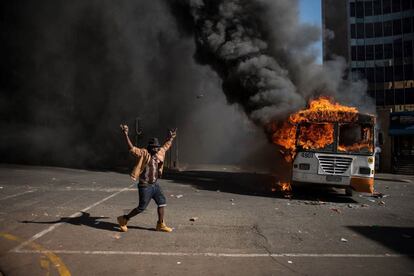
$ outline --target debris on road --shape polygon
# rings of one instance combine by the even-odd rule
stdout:
[[[344,242],[348,242],[348,240],[344,238],[340,238],[342,239],[339,241]]]
[[[294,263],[293,262],[289,260],[288,263],[290,264]]]
[[[339,209],[335,208],[329,208],[333,211],[338,213],[342,213],[341,212]]]
[[[176,195],[177,200],[178,199],[183,197],[183,195],[181,193],[180,195]]]
[[[181,263],[182,262],[177,262],[177,265],[180,265]]]
[[[359,206],[364,207],[369,207],[369,205],[367,204],[362,204]]]
[[[371,196],[371,197],[378,198],[384,198],[388,197],[388,195],[378,192],[374,192]]]
[[[198,217],[193,217],[189,219],[191,220],[189,221],[193,221],[193,222],[199,219]]]
[[[326,202],[318,200],[319,201],[304,201],[304,204],[309,205],[326,205]]]
[[[379,203],[377,204],[381,205],[385,205],[385,202],[383,201],[379,201]]]

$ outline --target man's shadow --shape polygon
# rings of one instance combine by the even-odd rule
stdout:
[[[82,226],[82,225],[102,230],[113,231],[118,232],[122,232],[120,229],[118,224],[106,221],[102,221],[102,219],[106,219],[110,217],[91,217],[89,213],[83,212],[81,210],[81,215],[77,217],[63,217],[58,220],[52,221],[19,221],[22,223],[48,224],[66,223],[78,226]],[[155,228],[151,228],[135,226],[128,226],[128,229],[138,229],[142,230],[155,231]]]

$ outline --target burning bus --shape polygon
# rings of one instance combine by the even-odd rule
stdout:
[[[273,125],[272,141],[281,146],[287,162],[291,163],[291,180],[286,183],[282,183],[282,190],[290,190],[290,185],[309,184],[322,184],[346,189],[346,195],[352,195],[352,190],[373,193],[375,157],[375,143],[374,139],[375,119],[373,115],[360,113],[356,108],[344,106],[334,102],[328,98],[320,98],[310,102],[309,108],[291,115],[283,124]]]

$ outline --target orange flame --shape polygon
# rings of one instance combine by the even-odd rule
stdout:
[[[290,192],[292,189],[290,183],[291,182],[280,182],[279,185],[279,190],[283,192]]]
[[[335,123],[348,124],[358,121],[358,111],[355,107],[343,106],[327,97],[321,97],[310,102],[308,108],[297,112],[293,114],[283,123],[274,123],[268,126],[268,130],[272,134],[271,138],[274,143],[282,147],[281,153],[283,154],[286,161],[290,164],[294,159],[298,145],[304,149],[321,149],[333,144],[335,140]],[[370,127],[364,127],[360,129],[363,138],[360,142],[349,145],[340,144],[336,150],[346,152],[353,151],[358,151],[365,148],[371,150],[373,149],[372,140],[372,131]],[[287,192],[291,191],[290,181],[284,176],[277,186],[278,191]]]
[[[299,128],[298,144],[305,149],[319,149],[324,147],[333,143],[334,139],[334,125],[331,123],[340,121],[347,123],[353,122],[357,120],[358,110],[353,107],[344,106],[334,102],[333,100],[327,97],[320,97],[320,98],[310,101],[309,108],[297,112],[289,116],[289,118],[283,124],[270,126],[273,130],[272,139],[273,143],[281,146],[288,152],[283,152],[285,156],[286,161],[291,162],[296,154],[296,143],[297,125],[300,123],[311,123],[308,127],[303,126]]]

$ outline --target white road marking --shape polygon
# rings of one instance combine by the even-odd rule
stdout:
[[[135,251],[93,251],[71,250],[48,250],[48,252],[52,252],[58,254],[66,254],[89,255],[132,255],[155,256],[174,256],[183,257],[187,256],[194,257],[220,257],[243,258],[277,257],[310,258],[389,258],[412,257],[414,255],[394,254],[328,254],[306,253],[274,253],[270,254],[250,253],[214,253],[208,252],[204,253],[190,252],[157,252]],[[44,251],[36,250],[18,250],[13,253],[25,253],[23,254],[45,253]]]
[[[35,192],[37,190],[28,190],[30,191],[26,191],[11,195],[3,197],[4,198],[0,198],[0,202],[2,200],[13,198],[16,197],[29,193]]]
[[[12,252],[18,252],[27,245],[32,242],[40,238],[46,234],[54,230],[58,227],[66,223],[64,222],[59,222],[36,234],[26,241],[22,243],[9,251]],[[129,187],[122,189],[119,191],[87,207],[78,212],[74,213],[68,217],[73,218],[82,215],[82,212],[85,212],[98,205],[119,194],[122,192],[127,190],[131,188],[131,187],[136,184],[131,184]]]

